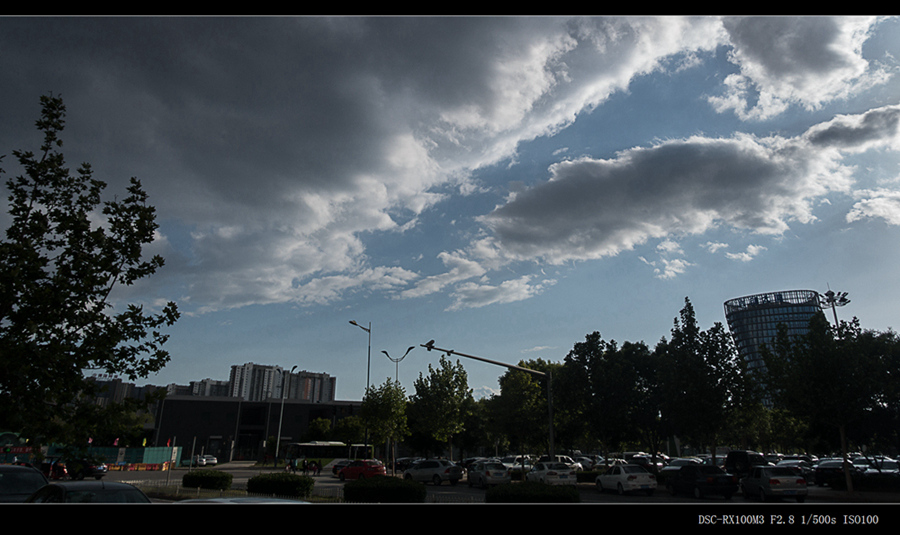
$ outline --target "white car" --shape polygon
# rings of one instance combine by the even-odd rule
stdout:
[[[555,462],[538,462],[534,466],[526,475],[526,480],[536,482],[553,485],[575,485],[577,482],[576,470],[563,463]]]
[[[217,459],[215,456],[207,454],[207,455],[202,456],[205,461],[205,465],[208,466],[213,466],[217,465]]]
[[[615,491],[621,495],[627,492],[636,491],[640,491],[645,492],[648,496],[653,494],[657,487],[657,482],[656,477],[642,466],[641,465],[617,465],[610,467],[608,471],[598,476],[595,480],[596,487],[601,492],[608,490]]]

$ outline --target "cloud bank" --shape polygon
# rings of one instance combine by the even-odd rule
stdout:
[[[452,310],[529,299],[553,286],[555,279],[517,272],[503,281],[498,270],[522,263],[555,265],[614,256],[654,240],[673,242],[725,226],[771,237],[815,220],[814,202],[830,194],[858,196],[848,222],[872,217],[898,224],[898,199],[895,189],[854,191],[853,169],[844,158],[868,150],[897,151],[897,106],[836,117],[797,136],[697,135],[636,146],[609,156],[584,156],[556,162],[548,170],[549,178],[511,195],[493,210],[467,215],[484,229],[466,244],[438,254],[440,269],[427,272],[408,265],[379,265],[371,260],[369,240],[379,235],[413,235],[424,218],[453,200],[506,186],[479,182],[478,171],[501,165],[515,166],[522,143],[557,134],[649,74],[695,69],[724,48],[731,68],[718,93],[705,96],[711,110],[761,122],[793,108],[813,110],[889,80],[886,69],[863,58],[862,47],[878,19],[865,17],[755,18],[679,17],[494,18],[289,17],[273,18],[4,19],[2,63],[10,95],[64,84],[72,123],[80,124],[73,150],[93,154],[98,144],[109,148],[94,166],[144,180],[169,232],[158,241],[169,263],[158,279],[186,310],[202,312],[269,303],[325,304],[359,293],[379,292],[401,300],[446,293]],[[679,250],[669,248],[653,264],[659,278],[673,278],[692,266]],[[737,254],[747,259],[762,249]]]

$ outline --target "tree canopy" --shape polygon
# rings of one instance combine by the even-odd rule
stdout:
[[[17,431],[33,440],[83,443],[113,422],[103,417],[104,409],[93,404],[94,383],[85,379],[85,371],[96,370],[134,380],[160,370],[171,358],[162,347],[169,337],[160,330],[178,319],[177,306],[170,301],[159,313],[148,313],[141,305],[129,304],[117,310],[110,297],[117,286],[129,285],[156,272],[165,262],[160,256],[145,258],[142,248],[153,241],[156,229],[155,213],[139,180],[132,177],[124,198],[101,201],[106,184],[94,177],[90,164],[84,163],[72,174],[60,150],[65,122],[65,105],[60,97],[43,96],[41,116],[36,125],[44,139],[37,154],[30,151],[12,151],[24,173],[6,181],[10,221],[0,246],[0,426]]]

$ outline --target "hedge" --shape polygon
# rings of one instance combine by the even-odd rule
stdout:
[[[304,498],[311,495],[314,484],[312,477],[283,472],[261,474],[250,478],[247,483],[247,492],[253,494],[257,494]]]
[[[231,488],[233,476],[229,473],[217,470],[198,470],[196,471],[190,471],[183,476],[182,481],[182,486],[186,488],[196,488],[218,490],[228,490]]]

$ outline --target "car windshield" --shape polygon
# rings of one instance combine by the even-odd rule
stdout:
[[[623,472],[630,473],[644,473],[648,472],[642,467],[638,466],[624,466],[623,468]]]
[[[503,464],[499,463],[488,463],[484,465],[484,469],[489,470],[506,470],[506,468]]]
[[[568,470],[569,468],[566,464],[562,463],[548,463],[546,468],[553,470]]]

